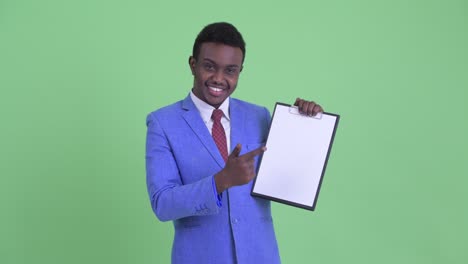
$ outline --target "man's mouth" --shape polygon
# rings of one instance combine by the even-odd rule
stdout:
[[[228,89],[227,88],[223,88],[212,86],[207,86],[208,88],[208,90],[211,96],[218,97],[224,96],[226,93]]]
[[[207,87],[212,91],[217,92],[221,92],[226,89],[210,86]]]

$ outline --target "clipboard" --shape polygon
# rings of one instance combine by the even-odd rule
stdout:
[[[331,150],[340,116],[336,114],[324,112],[312,117],[300,114],[297,107],[277,102],[274,111],[266,144],[267,150],[263,155],[260,165],[252,187],[251,195],[254,196],[313,211],[316,205],[321,185]]]

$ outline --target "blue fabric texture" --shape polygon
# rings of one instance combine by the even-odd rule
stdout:
[[[211,135],[189,96],[183,100],[150,113],[147,118],[146,164],[148,193],[152,208],[157,218],[163,221],[172,221],[175,229],[172,251],[172,263],[248,263],[281,263],[271,214],[270,201],[250,196],[253,182],[240,186],[232,187],[226,190],[218,197],[213,180],[214,175],[225,167],[225,163]],[[266,108],[254,105],[231,97],[229,106],[231,127],[231,148],[229,154],[238,142],[242,145],[241,155],[264,145],[270,124],[270,114]],[[258,166],[258,156],[254,166]]]

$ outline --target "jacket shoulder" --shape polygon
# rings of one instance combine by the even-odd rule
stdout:
[[[182,100],[172,104],[162,107],[151,112],[147,115],[147,123],[156,118],[160,120],[170,119],[176,117],[174,116],[179,116],[182,111]]]
[[[267,108],[266,107],[255,104],[249,102],[234,98],[231,98],[231,105],[239,109],[242,109],[248,112],[265,113],[265,111],[269,112]]]

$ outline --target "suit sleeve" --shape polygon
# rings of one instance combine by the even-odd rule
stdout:
[[[213,194],[213,190],[212,181],[213,175],[209,175],[199,181],[184,185],[181,180],[178,167],[174,157],[173,152],[162,127],[155,116],[149,114],[147,120],[146,157],[146,176],[148,192],[152,208],[155,214],[159,220],[164,221],[174,220],[185,217],[197,215],[208,215],[218,213],[219,208],[217,204],[216,198]]]

